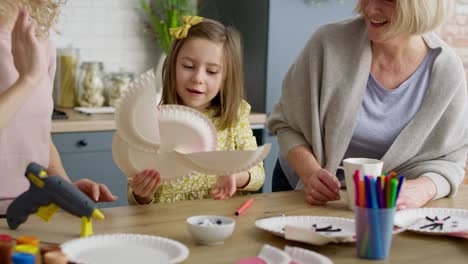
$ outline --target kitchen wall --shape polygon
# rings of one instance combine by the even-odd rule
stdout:
[[[150,35],[143,32],[142,22],[138,12],[139,0],[80,0],[78,1],[68,1],[63,8],[63,13],[58,24],[60,35],[53,34],[52,38],[57,47],[61,47],[71,44],[81,49],[82,59],[104,61],[107,71],[115,71],[122,67],[137,74],[141,73],[155,64],[161,52],[157,44]],[[455,0],[456,4],[453,15],[439,31],[442,37],[453,47],[463,60],[468,74],[468,0]]]
[[[71,44],[75,47],[80,49],[82,60],[101,61],[105,63],[106,71],[115,71],[122,67],[127,70],[137,74],[141,73],[155,65],[159,57],[161,51],[156,42],[152,38],[150,34],[145,33],[138,11],[140,0],[71,0],[63,7],[63,11],[58,24],[58,29],[61,35],[53,34],[52,39],[57,47],[61,47]]]
[[[467,79],[468,77],[468,0],[455,0],[455,7],[453,11],[453,14],[447,22],[439,29],[439,33],[446,42],[454,48],[457,53],[462,59],[464,63]]]

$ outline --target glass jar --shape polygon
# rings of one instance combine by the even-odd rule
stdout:
[[[103,106],[105,101],[104,94],[104,81],[103,62],[83,62],[80,67],[80,76],[78,82],[78,105],[85,107],[99,107]]]
[[[76,79],[76,75],[78,68],[79,55],[80,51],[70,46],[69,47],[57,50],[57,65],[56,76],[54,82],[54,100],[56,106],[63,107],[73,107],[75,104]]]
[[[119,100],[123,93],[127,90],[130,83],[134,78],[134,74],[127,72],[121,71],[119,72],[110,73],[106,75],[106,89],[107,101],[109,105],[115,107],[117,101]]]

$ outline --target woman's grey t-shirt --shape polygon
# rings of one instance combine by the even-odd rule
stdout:
[[[419,110],[430,82],[430,78],[434,61],[438,53],[437,49],[431,49],[415,72],[403,83],[397,88],[392,90],[388,90],[378,83],[370,73],[362,103],[359,112],[355,129],[350,143],[343,159],[354,157],[363,157],[368,158],[381,159],[404,128],[413,118]],[[296,186],[299,179],[292,168],[280,152],[279,162],[292,187]]]
[[[370,73],[362,104],[359,112],[356,126],[351,141],[345,154],[344,159],[354,157],[363,157],[368,158],[381,159],[404,128],[413,118],[420,108],[430,81],[433,63],[437,53],[436,51],[431,49],[416,71],[404,82],[398,88],[391,90],[385,88],[377,82]]]

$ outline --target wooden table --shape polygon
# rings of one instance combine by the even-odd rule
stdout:
[[[107,220],[101,221],[94,221],[95,234],[122,232],[148,234],[166,237],[182,242],[189,247],[190,253],[189,257],[185,263],[234,263],[240,259],[257,255],[265,243],[281,248],[286,245],[297,246],[316,251],[329,257],[335,263],[369,263],[369,261],[356,258],[355,244],[332,244],[320,247],[288,241],[255,227],[254,223],[257,219],[281,214],[292,215],[315,215],[332,216],[353,218],[353,212],[346,209],[346,204],[344,200],[331,203],[325,206],[310,206],[304,202],[303,193],[299,191],[285,192],[252,195],[255,200],[252,206],[245,215],[234,216],[234,212],[242,203],[246,201],[247,197],[238,197],[225,201],[203,200],[145,206],[137,206],[113,208],[103,210]],[[431,236],[408,232],[394,236],[390,256],[387,261],[391,263],[466,263],[468,256],[468,240],[449,237]],[[14,236],[27,235],[37,235],[43,242],[58,243],[75,238],[80,231],[80,219],[60,212],[48,223],[44,223],[35,216],[31,216],[29,220],[15,231],[9,230],[5,221],[0,221],[0,233],[6,233]],[[188,216],[208,214],[231,216],[236,219],[236,228],[232,237],[227,240],[224,245],[214,246],[204,246],[196,244],[189,233],[185,221]],[[444,207],[468,209],[468,186],[461,186],[458,194],[455,198],[438,200],[429,204],[430,207]]]

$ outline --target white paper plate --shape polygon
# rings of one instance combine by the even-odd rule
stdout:
[[[156,91],[156,81],[153,69],[149,70],[130,83],[127,91],[125,91],[121,98],[117,103],[115,111],[115,117],[116,127],[123,140],[135,148],[145,151],[156,151],[159,147],[159,132],[156,113],[156,108],[160,100],[160,95]]]
[[[120,170],[128,177],[132,177],[144,170],[149,169],[157,170],[160,174],[162,183],[173,182],[190,176],[192,169],[185,166],[178,161],[179,154],[175,152],[163,153],[159,153],[146,152],[135,149],[129,147],[127,143],[123,141],[118,132],[113,136],[112,149],[113,158]]]
[[[285,248],[285,252],[286,252],[291,256],[295,263],[300,264],[307,264],[311,263],[318,264],[333,264],[333,262],[327,257],[318,253],[312,251],[297,247],[292,247],[286,246]]]
[[[309,263],[318,264],[332,264],[333,262],[328,258],[318,253],[312,251],[297,247],[293,247],[285,246],[284,250],[265,244],[262,248],[258,256],[258,258],[269,264],[288,264],[292,263],[301,264],[311,264]]]
[[[102,114],[113,113],[115,112],[115,108],[113,107],[74,107],[74,110],[82,113],[89,114]]]
[[[464,231],[468,231],[468,210],[449,208],[420,208],[416,209],[411,209],[399,211],[395,214],[395,225],[413,231],[435,234],[441,234]]]
[[[216,128],[209,118],[200,112],[189,107],[178,105],[162,105],[158,107],[159,134],[161,139],[159,151],[161,153],[176,151],[182,153],[188,153],[208,151],[215,151],[218,147]]]
[[[153,169],[159,171],[162,182],[173,182],[190,176],[193,171],[199,172],[212,175],[228,175],[245,171],[255,166],[263,160],[268,154],[271,148],[270,143],[262,146],[255,150],[235,151],[219,151],[199,152],[183,154],[175,151],[162,153],[156,153],[146,152],[131,148],[122,139],[118,132],[113,137],[112,150],[114,161],[127,177],[133,177],[138,173],[146,169]]]
[[[355,225],[353,219],[333,217],[317,216],[278,216],[269,218],[261,219],[256,221],[255,225],[259,228],[279,236],[284,237],[284,227],[287,225],[313,229],[315,224],[316,231],[325,236],[332,237],[340,237],[355,236]],[[325,231],[326,228],[332,231]],[[322,230],[324,231],[317,231]]]
[[[189,251],[187,247],[179,242],[169,239],[161,237],[135,234],[111,234],[107,235],[97,235],[85,238],[76,239],[63,243],[60,247],[69,260],[77,263],[96,264],[106,264],[110,263],[115,264],[140,263],[138,264],[153,263],[179,263],[185,260],[189,256]]]
[[[119,101],[116,107],[116,113],[115,118],[117,130],[122,139],[132,148],[146,152],[168,152],[176,150],[183,153],[187,153],[203,151],[212,151],[217,149],[217,138],[216,129],[210,120],[204,115],[198,111],[189,107],[177,105],[166,105],[158,106],[159,102],[158,96],[156,92],[156,78],[152,70],[143,74],[130,84],[128,89]]]
[[[162,183],[174,182],[190,176],[193,171],[214,175],[227,175],[245,171],[257,165],[267,156],[271,148],[269,144],[254,150],[217,151],[218,145],[216,128],[210,119],[200,112],[189,107],[178,105],[165,105],[157,106],[155,87],[155,77],[153,71],[148,71],[131,83],[128,90],[116,106],[116,121],[117,131],[114,136],[112,147],[113,157],[119,168],[124,172],[127,177],[132,177],[144,170],[151,169],[159,171]]]
[[[206,174],[217,175],[229,175],[241,172],[246,171],[255,166],[265,159],[271,148],[271,144],[266,144],[254,150],[232,151],[214,151],[191,153],[180,155],[179,159],[184,166]]]
[[[258,257],[266,262],[266,263],[271,264],[288,264],[291,262],[292,258],[288,253],[278,248],[265,244],[262,248],[258,256]]]

